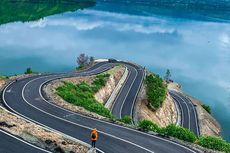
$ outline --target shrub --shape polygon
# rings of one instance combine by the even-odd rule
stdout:
[[[143,130],[146,131],[151,131],[159,133],[165,135],[174,137],[179,139],[182,140],[190,142],[195,142],[196,138],[197,139],[194,133],[185,128],[180,127],[173,124],[169,125],[165,128],[161,128],[159,127],[154,123],[148,120],[143,120],[139,122],[138,127]]]
[[[220,137],[208,136],[203,136],[199,138],[198,143],[200,145],[204,147],[209,149],[213,149],[218,151],[222,151],[228,153],[230,153],[230,143],[227,142]]]
[[[93,93],[93,92],[90,86],[86,83],[84,82],[82,82],[76,86],[83,92],[88,92]]]
[[[132,122],[132,118],[129,116],[125,116],[123,117],[118,121],[120,121],[127,124],[131,124]]]
[[[143,130],[146,131],[150,131],[157,132],[159,129],[159,127],[154,123],[148,120],[143,120],[139,122],[138,127]]]
[[[33,72],[31,68],[27,68],[25,72],[25,74],[32,74]]]
[[[202,103],[202,107],[210,114],[211,114],[211,110],[210,106],[203,104]]]
[[[106,82],[110,75],[111,74],[106,73],[105,74],[101,74],[97,75],[95,79],[92,84],[92,88],[93,92],[95,92],[96,93],[101,87],[105,86]]]
[[[168,125],[165,129],[165,134],[169,136],[170,136],[186,141],[191,142],[195,142],[197,138],[195,134],[189,130],[185,128],[180,127],[173,124]]]
[[[76,70],[81,70],[85,68],[85,65],[82,64],[78,66],[77,65]]]
[[[96,101],[95,97],[94,99],[94,94],[104,85],[109,75],[105,74],[101,75],[97,75],[96,78],[92,84],[93,85],[90,85],[84,82],[80,82],[79,84],[75,85],[71,83],[67,82],[62,82],[65,84],[64,85],[57,88],[57,94],[61,97],[68,102],[73,104],[84,108],[90,111],[106,117],[111,118],[112,116],[111,112],[100,103]]]
[[[163,85],[163,81],[158,75],[154,75],[153,74],[146,76],[146,78],[145,82],[147,86],[147,93],[148,103],[149,101],[148,106],[151,108],[155,110],[159,108],[162,104],[166,97],[166,88],[164,84]]]

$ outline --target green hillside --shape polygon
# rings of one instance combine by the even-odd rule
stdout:
[[[70,11],[75,11],[79,9],[85,9],[83,8],[91,7],[95,5],[95,0],[1,0],[0,3],[0,25],[3,24],[11,22],[22,21],[22,22],[38,20],[39,19],[47,16],[65,12]]]

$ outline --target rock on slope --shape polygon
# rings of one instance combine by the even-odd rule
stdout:
[[[145,86],[143,85],[138,96],[134,114],[134,118],[136,122],[145,119],[147,119],[152,121],[161,127],[165,127],[170,124],[176,124],[177,118],[176,106],[175,105],[172,99],[168,93],[167,94],[166,98],[162,105],[158,110],[154,111],[148,108],[147,103],[148,103],[147,99],[146,90]]]

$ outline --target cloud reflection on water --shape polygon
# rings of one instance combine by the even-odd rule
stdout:
[[[37,69],[45,71],[56,70],[61,66],[61,70],[72,69],[75,64],[75,59],[78,54],[82,52],[98,57],[112,57],[120,59],[129,60],[144,65],[158,73],[163,74],[166,68],[170,68],[174,78],[182,84],[185,90],[202,99],[207,100],[212,107],[217,107],[217,110],[226,109],[225,106],[230,107],[226,102],[230,83],[230,73],[229,69],[230,65],[230,25],[225,23],[193,21],[169,18],[137,16],[91,10],[85,10],[77,12],[51,16],[38,21],[25,23],[11,23],[6,25],[0,26],[0,57],[2,62],[0,64],[0,73],[7,73],[9,69],[18,73],[24,71],[24,67],[18,65],[27,59],[37,62],[32,62],[31,66],[35,65]],[[222,117],[216,111],[214,113],[221,122]],[[12,61],[17,62],[11,65],[8,61]],[[230,118],[230,112],[226,115]],[[218,101],[219,105],[214,102]],[[50,64],[50,66],[45,65]]]

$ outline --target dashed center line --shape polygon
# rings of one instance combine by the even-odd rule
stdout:
[[[62,117],[66,118],[72,116],[76,115],[74,114],[76,113],[73,113],[65,115]]]

